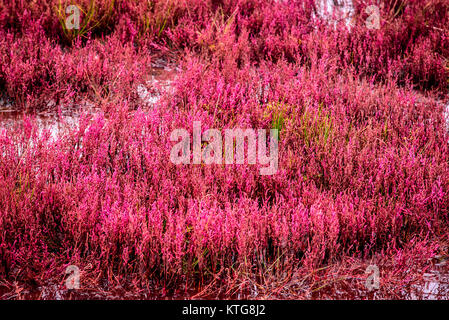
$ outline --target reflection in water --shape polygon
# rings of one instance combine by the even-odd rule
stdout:
[[[449,266],[447,262],[447,257],[439,257],[432,267],[423,273],[422,279],[401,290],[397,290],[391,295],[382,290],[371,292],[359,284],[364,280],[354,278],[337,281],[332,284],[310,294],[309,299],[442,299],[449,299]],[[71,291],[64,288],[63,284],[54,284],[33,288],[23,287],[16,283],[0,283],[0,299],[49,299],[53,300],[70,299],[186,299],[196,294],[183,289],[181,293],[174,293],[167,295],[164,290],[152,288],[151,292],[140,291],[136,293],[131,289],[117,288],[113,290],[92,289]],[[93,114],[101,112],[91,104],[87,103],[75,106],[59,106],[59,111],[50,101],[48,110],[40,112],[34,116],[40,128],[49,129],[53,137],[57,137],[58,133],[68,127],[76,127],[78,123],[81,112],[87,112]],[[137,87],[137,92],[143,104],[149,107],[154,107],[158,102],[164,90],[168,90],[177,73],[177,69],[168,65],[162,60],[157,60],[153,65],[153,71],[150,79],[146,84],[142,84]],[[4,98],[0,98],[0,129],[12,126],[23,120],[25,113],[14,110],[13,103]],[[257,298],[257,291],[244,296],[238,296],[237,299],[246,299]],[[449,102],[446,109],[449,128]]]
[[[446,127],[449,133],[449,102],[448,100],[446,106],[445,110],[446,126]]]
[[[344,21],[347,27],[350,29],[352,24],[352,20],[354,13],[354,6],[352,0],[322,0],[318,1],[317,12],[316,14],[318,19],[322,19],[334,25],[341,21]]]
[[[15,300],[19,299],[34,300],[67,300],[71,299],[82,300],[138,300],[174,300],[185,299],[194,296],[196,292],[182,288],[174,292],[167,293],[161,286],[153,285],[150,290],[137,290],[134,288],[128,288],[118,287],[106,290],[107,284],[103,288],[93,289],[89,289],[69,290],[64,286],[63,282],[57,284],[54,283],[44,286],[28,288],[18,286],[17,284],[3,285],[0,281],[0,300]]]
[[[396,284],[382,283],[379,290],[369,291],[365,286],[365,278],[350,277],[328,281],[329,285],[324,286],[318,290],[311,290],[308,294],[301,290],[297,292],[289,290],[287,294],[259,296],[256,291],[236,294],[231,299],[292,299],[299,297],[309,299],[356,300],[410,299],[417,300],[449,300],[449,267],[447,263],[447,258],[439,257],[428,270],[424,272],[422,278],[407,286],[403,286]],[[39,299],[50,300],[73,299],[143,299],[147,300],[158,299],[188,299],[199,293],[182,287],[178,288],[176,292],[166,292],[162,287],[155,285],[149,290],[137,290],[131,287],[127,288],[120,287],[110,288],[105,282],[100,288],[82,288],[78,290],[67,290],[62,280],[59,284],[53,283],[38,287],[24,287],[17,284],[0,284],[0,300],[13,299]],[[201,296],[201,299],[218,299],[231,297]]]
[[[76,107],[74,106],[61,106],[59,111],[54,109],[54,108],[42,111],[32,115],[26,113],[26,112],[14,110],[12,105],[0,99],[0,128],[6,128],[11,127],[20,122],[27,116],[34,118],[37,124],[40,129],[48,129],[50,132],[52,137],[56,138],[61,130],[64,130],[69,127],[73,127],[77,126],[81,112],[83,111],[94,112],[93,106],[86,102]]]
[[[449,300],[449,268],[446,258],[432,264],[430,268],[422,273],[422,277],[413,282],[412,284],[402,287],[398,284],[383,283],[378,290],[370,291],[364,286],[365,280],[362,278],[352,278],[341,281],[337,281],[323,289],[312,293],[308,298],[313,299],[355,300],[374,300],[395,299],[418,300]]]
[[[40,129],[49,129],[52,137],[56,138],[61,131],[70,127],[72,128],[77,126],[82,112],[86,112],[93,115],[102,111],[87,101],[77,105],[65,105],[55,106],[54,102],[50,101],[46,110],[40,111],[32,115]],[[169,66],[164,60],[158,59],[153,64],[153,68],[150,80],[144,85],[142,84],[137,87],[137,92],[143,107],[152,107],[156,105],[161,96],[162,92],[169,89],[177,71],[176,67]],[[13,102],[4,97],[0,97],[0,129],[10,127],[22,121],[26,115],[31,116],[22,111],[15,110]]]
[[[170,88],[174,78],[175,78],[177,72],[177,68],[172,66],[168,66],[162,59],[158,59],[153,65],[153,71],[151,76],[151,80],[147,81],[145,85],[141,83],[137,88],[137,92],[139,96],[143,103],[151,107],[155,106],[159,101],[160,97],[162,93]]]

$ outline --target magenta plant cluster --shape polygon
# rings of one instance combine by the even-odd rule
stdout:
[[[184,283],[194,289],[222,276],[224,287],[233,279],[293,270],[309,272],[348,257],[366,259],[406,255],[410,244],[426,258],[434,255],[440,243],[448,240],[449,188],[449,135],[445,103],[449,86],[449,3],[444,0],[352,1],[353,17],[329,22],[328,16],[338,17],[338,10],[321,15],[326,1],[222,0],[158,1],[82,0],[73,2],[82,7],[81,30],[64,30],[61,9],[74,3],[61,0],[44,1],[0,0],[0,91],[16,110],[25,114],[15,126],[0,126],[0,280],[43,285],[51,278],[61,284],[67,265],[78,265],[81,271],[81,287],[106,281],[146,288],[155,283],[169,289]],[[171,132],[181,127],[192,133],[197,120],[203,129],[261,128],[278,130],[278,168],[274,175],[259,175],[262,165],[258,164],[175,164],[170,161]],[[152,63],[161,57],[179,68],[169,90],[163,91],[156,105],[150,105],[136,93],[151,77]],[[77,106],[81,116],[76,127],[68,127],[55,137],[32,119],[35,113],[50,108],[56,113],[68,105]],[[366,29],[365,6],[380,6],[380,29]],[[93,116],[83,112],[83,101],[89,101],[99,112]]]

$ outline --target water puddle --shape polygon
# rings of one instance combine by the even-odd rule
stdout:
[[[49,129],[52,137],[57,137],[60,132],[70,127],[76,127],[83,112],[94,115],[102,111],[98,108],[95,108],[92,103],[86,101],[80,104],[67,106],[61,105],[57,107],[53,101],[48,102],[48,107],[44,110],[31,114],[21,111],[15,110],[13,102],[4,97],[0,97],[0,128],[6,128],[11,127],[23,120],[25,116],[33,117],[40,129]],[[179,71],[176,66],[171,65],[162,59],[158,59],[153,63],[151,77],[145,84],[140,84],[137,88],[137,92],[142,104],[142,108],[155,107],[159,101],[163,92],[169,90],[176,75]]]
[[[317,11],[315,16],[319,19],[327,22],[334,25],[342,21],[344,21],[347,27],[350,29],[352,24],[352,19],[354,14],[354,10],[353,1],[349,0],[323,0],[318,2]]]
[[[369,291],[365,288],[361,279],[352,278],[335,281],[321,289],[312,292],[307,298],[314,299],[449,299],[449,266],[447,258],[437,258],[430,268],[423,273],[421,278],[409,286],[401,288],[394,288],[393,292],[388,293],[388,290]],[[66,290],[63,284],[51,284],[35,288],[27,288],[16,283],[4,283],[0,282],[0,300],[7,299],[43,299],[47,300],[74,299],[183,299],[191,297],[196,293],[185,290],[168,294],[162,289],[153,289],[146,291],[136,291],[131,289],[119,288],[111,290],[94,289],[78,290]],[[87,102],[76,106],[56,106],[50,102],[48,108],[33,115],[40,128],[48,129],[55,138],[61,130],[65,130],[69,127],[76,127],[82,112],[94,114],[100,111]],[[170,90],[173,81],[179,71],[176,66],[171,65],[162,59],[158,59],[153,64],[151,79],[137,87],[137,93],[143,104],[148,107],[156,107],[164,91]],[[344,18],[349,28],[353,10],[352,1],[324,0],[317,13],[320,18],[326,18],[329,22],[336,23]],[[24,112],[15,110],[12,102],[0,97],[0,129],[10,127],[22,121],[26,115]],[[257,292],[237,297],[242,299],[251,298],[257,298]],[[449,102],[446,107],[446,116],[449,129]],[[339,13],[332,17],[332,13],[335,8]]]
[[[398,283],[381,282],[379,289],[369,290],[365,283],[366,279],[362,278],[349,277],[346,279],[340,279],[321,289],[315,291],[310,294],[309,299],[353,300],[383,300],[387,299],[414,300],[449,300],[449,267],[447,258],[436,257],[427,271],[423,271],[422,276],[417,275],[416,280],[406,285],[402,285]]]
[[[52,108],[38,112],[34,114],[27,114],[26,112],[14,110],[12,104],[0,100],[0,128],[10,128],[24,120],[25,117],[30,117],[34,119],[40,129],[47,129],[50,131],[52,138],[56,138],[61,131],[70,127],[72,128],[77,126],[82,111],[86,111],[89,113],[96,113],[97,111],[87,102],[77,106],[60,106],[59,111]]]
[[[161,94],[171,88],[172,83],[176,76],[179,71],[176,66],[168,65],[163,59],[157,59],[153,64],[151,79],[144,84],[140,84],[137,88],[137,92],[139,96],[143,103],[148,105],[152,107],[156,106],[159,101]]]

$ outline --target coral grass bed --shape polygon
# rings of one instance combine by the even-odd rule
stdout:
[[[352,1],[353,14],[350,19],[338,19],[338,10],[323,15],[324,1],[199,0],[185,1],[80,1],[82,30],[64,29],[66,1],[0,1],[0,88],[3,100],[24,117],[8,127],[0,122],[0,294],[8,298],[52,298],[57,290],[67,298],[124,297],[265,298],[325,298],[324,289],[345,282],[360,292],[364,290],[366,265],[377,264],[381,271],[380,294],[364,293],[356,297],[404,298],[403,290],[420,279],[432,260],[447,258],[449,198],[449,141],[447,102],[449,83],[449,2],[442,0],[416,1]],[[201,121],[203,132],[210,128],[262,128],[279,130],[279,168],[274,175],[260,176],[258,164],[174,164],[170,162],[170,132],[180,127],[192,131],[193,121]],[[150,81],[153,63],[160,58],[176,66],[177,73],[168,90],[161,91],[155,104],[137,94],[141,87],[154,91]],[[59,119],[64,129],[56,135],[36,122],[35,115],[46,109],[57,115],[70,104],[81,116],[74,127]],[[66,266],[77,265],[81,272],[81,288],[78,293],[65,290]],[[380,29],[367,29],[365,7],[371,4],[380,5]],[[98,111],[92,114],[82,108],[86,101]]]

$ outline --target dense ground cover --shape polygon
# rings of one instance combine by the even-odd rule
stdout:
[[[324,14],[322,1],[211,0],[207,1],[78,1],[83,11],[80,31],[64,29],[66,1],[0,1],[0,89],[16,110],[24,110],[24,119],[13,127],[0,127],[0,279],[9,289],[54,283],[63,287],[64,271],[69,264],[81,267],[83,288],[109,290],[120,284],[130,292],[185,290],[187,295],[211,296],[211,290],[226,298],[240,291],[251,297],[303,297],[341,277],[365,276],[361,267],[367,261],[384,266],[380,289],[389,292],[416,279],[430,258],[447,254],[449,199],[449,140],[445,106],[449,81],[449,2],[442,0],[416,1],[353,1],[353,17],[343,20],[336,11]],[[177,128],[192,128],[193,121],[201,121],[202,128],[279,128],[279,170],[272,176],[260,176],[257,165],[177,165],[170,163],[170,132]],[[96,115],[83,114],[77,126],[65,130],[55,137],[33,121],[32,114],[46,107],[59,111],[67,105],[78,105],[87,100],[99,110]],[[147,84],[154,59],[161,56],[180,67],[170,90],[164,92],[155,106],[138,95],[138,87]],[[372,3],[380,6],[380,29],[367,29],[365,8]]]

